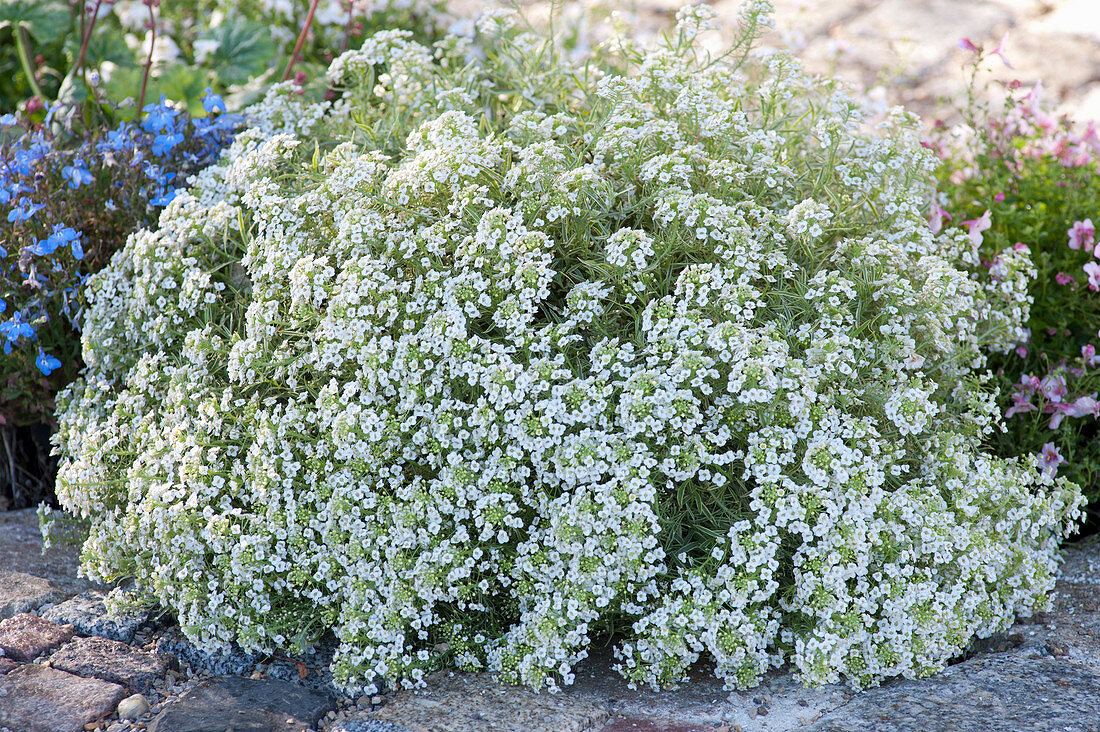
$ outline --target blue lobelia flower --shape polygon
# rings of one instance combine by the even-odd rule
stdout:
[[[149,202],[151,205],[160,207],[167,206],[174,198],[177,192],[175,188],[168,188],[156,197],[152,198]]]
[[[28,220],[33,217],[38,210],[45,208],[45,204],[35,204],[25,196],[20,199],[19,204],[11,209],[7,216],[7,221],[13,223]]]
[[[36,330],[33,325],[23,321],[20,313],[16,312],[11,320],[5,322],[0,324],[0,336],[4,337],[4,344],[3,349],[6,354],[10,354],[13,346],[21,336],[30,339],[34,339],[36,335]]]
[[[151,147],[153,154],[157,156],[164,156],[173,150],[176,146],[184,141],[184,137],[182,133],[177,132],[173,134],[160,134],[155,137]]]
[[[29,248],[30,252],[39,256],[50,256],[59,248],[66,246],[71,246],[74,258],[82,259],[83,251],[80,240],[81,233],[72,228],[57,224],[53,232],[46,240],[38,240],[34,246]]]
[[[64,166],[62,170],[62,177],[69,181],[69,188],[78,189],[81,185],[93,183],[95,179],[93,174],[87,170],[85,162],[77,158],[71,166]]]
[[[56,358],[47,354],[40,347],[38,356],[36,359],[36,365],[43,374],[48,376],[55,370],[61,367],[61,362]]]
[[[159,103],[155,104],[146,105],[143,111],[146,113],[146,117],[141,123],[141,128],[148,132],[159,132],[165,129],[171,125],[175,116],[180,113],[166,104],[166,98],[163,94]]]
[[[213,114],[216,112],[226,112],[226,106],[222,97],[213,93],[210,87],[206,87],[202,101],[204,110],[208,114]]]

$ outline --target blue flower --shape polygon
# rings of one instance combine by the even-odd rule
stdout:
[[[150,200],[149,203],[154,206],[167,206],[174,198],[176,194],[176,189],[172,188],[168,188],[168,189],[156,197]]]
[[[13,126],[19,123],[15,115],[10,113],[0,116],[0,126]]]
[[[157,135],[154,139],[151,149],[154,155],[159,156],[163,156],[170,152],[177,145],[184,141],[184,137],[182,133],[177,132],[173,134],[165,134]]]
[[[2,299],[0,299],[0,312],[2,312],[6,311],[7,307],[7,302]]]
[[[162,94],[160,103],[147,105],[145,106],[144,111],[147,115],[141,123],[142,128],[148,132],[159,132],[165,129],[172,124],[174,118],[179,112],[166,105],[166,98]]]
[[[46,240],[38,240],[35,246],[29,248],[30,252],[39,256],[50,256],[59,248],[70,245],[75,259],[82,259],[83,251],[80,240],[80,233],[72,228],[58,224],[54,226],[54,231]]]
[[[106,210],[111,211],[116,211],[118,206],[114,203],[113,198],[108,198],[104,204]]]
[[[204,92],[204,96],[202,101],[204,110],[207,114],[212,114],[216,112],[226,112],[226,106],[222,97],[213,93],[211,88],[207,87]]]
[[[87,170],[86,165],[83,160],[77,159],[72,166],[64,166],[62,170],[62,177],[69,180],[69,187],[75,189],[79,188],[82,184],[89,184],[93,183],[95,179],[93,174]]]
[[[28,220],[32,218],[37,211],[45,208],[45,204],[35,204],[26,197],[22,197],[17,205],[10,210],[7,216],[7,221],[11,223]]]
[[[48,376],[55,370],[61,367],[61,363],[58,359],[47,354],[40,347],[38,356],[36,359],[36,365],[43,374]]]
[[[110,150],[119,152],[126,148],[132,141],[131,128],[125,123],[121,123],[117,129],[111,131],[107,134],[106,141],[98,144],[100,151]]]
[[[4,353],[10,354],[13,346],[21,336],[30,339],[34,339],[36,335],[36,330],[33,325],[23,321],[20,313],[16,312],[11,320],[5,322],[0,324],[0,336],[5,337],[4,348]]]

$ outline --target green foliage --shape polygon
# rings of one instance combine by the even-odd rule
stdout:
[[[983,264],[977,271],[982,279],[995,283],[999,275],[998,253],[1009,247],[1027,247],[1035,269],[1027,291],[1032,302],[1024,336],[1013,350],[990,356],[990,366],[996,374],[1008,430],[992,435],[991,444],[1000,455],[1038,454],[1046,468],[1077,482],[1092,501],[1100,500],[1100,442],[1098,438],[1096,397],[1100,389],[1100,360],[1095,356],[1100,340],[1100,249],[1096,249],[1092,220],[1100,222],[1100,139],[1091,123],[1085,130],[1075,129],[1067,120],[1055,118],[1043,108],[1039,85],[1025,95],[1011,87],[1002,112],[993,115],[973,104],[968,111],[970,135],[964,145],[943,140],[944,160],[940,175],[941,202],[956,224],[980,219],[987,211],[990,228],[973,234],[981,243]]]

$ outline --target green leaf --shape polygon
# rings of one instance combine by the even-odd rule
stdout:
[[[146,91],[145,104],[156,103],[163,94],[169,101],[185,103],[189,114],[193,116],[203,116],[202,98],[206,89],[210,84],[208,71],[192,66],[177,65],[169,68],[157,77],[150,77]],[[129,97],[135,100],[139,97],[143,72],[143,68],[128,68],[114,70],[109,80],[102,87],[107,97],[117,103]],[[139,112],[135,107],[119,111],[119,116],[124,119],[131,119]]]
[[[157,79],[155,85],[151,83],[154,88],[155,96],[147,92],[146,103],[158,101],[161,94],[165,95],[169,100],[186,104],[188,113],[192,116],[202,116],[204,112],[202,105],[202,98],[206,88],[210,86],[208,72],[196,67],[181,65],[171,66]]]
[[[11,26],[23,26],[39,44],[48,44],[57,41],[68,33],[72,25],[72,17],[67,4],[61,0],[0,0],[0,28]]]
[[[235,18],[207,31],[197,40],[202,41],[215,41],[219,46],[205,59],[204,64],[215,69],[221,82],[226,85],[233,85],[246,83],[252,77],[263,73],[276,56],[276,47],[269,28],[262,24],[243,18]]]
[[[111,27],[100,27],[94,32],[89,42],[85,55],[85,68],[92,69],[97,68],[107,61],[121,68],[132,68],[138,65],[135,55],[126,44],[121,33]],[[81,39],[76,34],[72,34],[66,44],[70,62],[74,63],[79,55]]]

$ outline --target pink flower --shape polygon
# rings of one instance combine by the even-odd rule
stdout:
[[[958,48],[964,51],[979,53],[979,48],[971,41],[967,38],[963,37],[958,40],[957,45]]]
[[[1056,430],[1067,415],[1071,406],[1064,404],[1049,404],[1044,408],[1044,412],[1052,415],[1047,426],[1051,430]]]
[[[1083,269],[1088,276],[1088,285],[1090,290],[1094,291],[1100,291],[1100,265],[1095,262],[1090,262],[1083,266]]]
[[[991,211],[987,209],[981,217],[974,219],[963,221],[962,225],[968,227],[968,235],[972,243],[977,246],[981,245],[983,238],[981,232],[988,230],[991,226]]]
[[[1060,455],[1057,449],[1051,441],[1044,444],[1041,450],[1038,461],[1040,466],[1044,473],[1052,474],[1057,472],[1059,466],[1065,462],[1064,458]]]
[[[1030,251],[1029,247],[1026,243],[1018,242],[1013,245],[1013,251]]]
[[[1064,376],[1059,373],[1052,373],[1043,378],[1040,383],[1040,391],[1047,400],[1054,403],[1061,403],[1068,392],[1066,382]]]
[[[1088,367],[1095,367],[1100,364],[1100,356],[1096,355],[1096,350],[1094,346],[1090,344],[1086,344],[1081,350],[1082,358]]]
[[[1068,244],[1069,248],[1076,250],[1083,248],[1086,252],[1092,252],[1093,248],[1095,233],[1095,229],[1091,219],[1087,218],[1082,221],[1076,221],[1067,232],[1069,240]]]
[[[1058,284],[1063,286],[1072,284],[1075,282],[1074,278],[1070,275],[1063,272],[1059,272],[1055,275],[1055,279]]]
[[[1015,352],[1017,356],[1023,359],[1027,358],[1028,353],[1028,349],[1025,345],[1020,345],[1015,348]]]
[[[1081,143],[1088,146],[1095,154],[1100,154],[1100,136],[1098,136],[1096,126],[1094,121],[1089,121],[1085,132],[1080,139]]]
[[[1000,203],[998,202],[1003,202],[1005,199],[1005,194],[1002,192],[998,192],[994,197],[994,201]]]
[[[1035,405],[1031,403],[1029,393],[1022,391],[1015,391],[1012,396],[1012,405],[1006,410],[1005,417],[1006,419],[1018,414],[1037,410]]]
[[[933,234],[937,234],[941,231],[944,221],[950,221],[952,217],[938,202],[933,201],[929,212],[928,221],[929,227]]]
[[[1091,415],[1095,418],[1100,417],[1100,402],[1096,401],[1097,393],[1080,397],[1074,401],[1067,412],[1068,416],[1078,418]]]
[[[1003,63],[1010,69],[1014,68],[1005,56],[1004,51],[1005,44],[1009,33],[1006,31],[995,48],[990,51],[991,54],[999,56]]]

